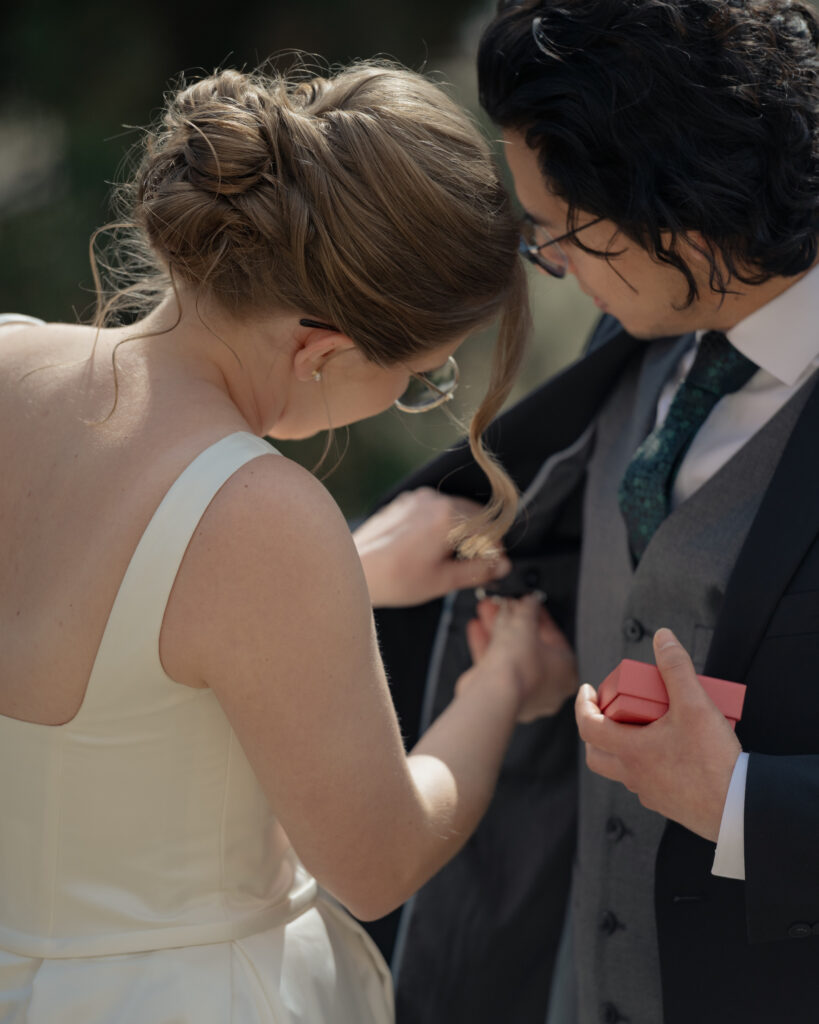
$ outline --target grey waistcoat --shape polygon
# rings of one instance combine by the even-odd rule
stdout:
[[[702,671],[729,576],[807,394],[804,388],[725,465],[667,518],[654,535],[635,572],[632,566],[615,493],[631,455],[653,426],[659,390],[681,353],[680,343],[653,342],[641,365],[626,373],[598,419],[596,447],[589,465],[585,502],[577,629],[577,649],[582,680],[597,686],[624,656],[653,664],[652,633],[661,626],[669,626],[691,654],[697,671]],[[578,847],[571,899],[579,1024],[625,1019],[632,1024],[660,1024],[663,1014],[654,905],[654,864],[666,819],[648,810],[623,786],[590,773],[582,763]]]

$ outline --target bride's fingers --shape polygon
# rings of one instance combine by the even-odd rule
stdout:
[[[540,605],[539,598],[533,594],[527,594],[517,598],[502,598],[497,615],[503,616],[503,622],[515,622],[536,625],[538,618]]]
[[[477,619],[472,619],[467,622],[466,629],[466,637],[467,643],[473,663],[477,663],[484,655],[489,645],[490,639],[490,634],[487,630],[482,622]]]
[[[527,626],[531,626],[536,627],[538,623],[540,610],[541,606],[539,597],[535,594],[529,593],[516,600],[507,601],[509,617]]]
[[[541,604],[538,615],[538,622],[539,638],[543,643],[558,646],[569,646],[568,641],[564,634],[547,610]]]
[[[501,607],[502,599],[494,598],[485,598],[477,604],[477,614],[480,621],[487,630],[491,633]]]

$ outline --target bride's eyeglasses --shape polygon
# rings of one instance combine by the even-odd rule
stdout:
[[[413,414],[425,412],[440,406],[453,399],[459,380],[459,370],[454,357],[450,356],[442,366],[423,372],[410,371],[411,379],[406,389],[393,404],[400,411]],[[338,328],[322,322],[307,318],[303,318],[298,321],[301,326],[338,332]]]

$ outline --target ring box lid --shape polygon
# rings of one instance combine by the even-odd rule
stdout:
[[[643,722],[652,721],[664,714],[668,707],[668,695],[662,678],[656,666],[625,658],[601,684],[598,691],[598,703],[603,712],[617,701],[616,709],[612,708],[608,716],[622,721]],[[735,723],[740,720],[746,691],[746,685],[712,677],[698,675],[699,680],[711,699],[727,719]]]

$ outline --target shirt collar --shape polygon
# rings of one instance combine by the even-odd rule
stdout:
[[[732,344],[743,354],[784,384],[792,386],[819,355],[819,262],[811,270],[785,291],[741,321],[726,333]]]

